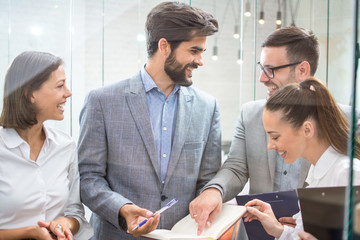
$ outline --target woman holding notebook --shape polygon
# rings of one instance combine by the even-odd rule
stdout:
[[[348,121],[337,105],[327,88],[320,81],[315,78],[310,78],[298,84],[294,84],[288,85],[279,90],[270,97],[265,106],[263,114],[263,120],[264,126],[269,138],[268,148],[276,150],[287,164],[292,163],[300,157],[303,157],[312,164],[309,171],[306,181],[309,185],[308,187],[319,187],[346,186],[348,182],[349,160],[347,153],[348,131],[349,133]],[[298,239],[298,231],[302,229],[302,222],[300,212],[293,217],[296,219],[296,228],[285,226],[278,222],[269,204],[256,199],[248,202],[246,205],[248,212],[244,215],[245,221],[259,220],[262,224],[267,233],[279,239]],[[360,184],[360,148],[359,139],[356,138],[356,143],[354,165],[354,184]]]

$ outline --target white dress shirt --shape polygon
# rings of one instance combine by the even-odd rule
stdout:
[[[46,138],[40,153],[36,161],[30,160],[30,147],[18,134],[14,129],[0,127],[0,229],[11,229],[34,225],[37,225],[37,221],[51,221],[63,216],[76,218],[80,224],[79,232],[75,235],[75,239],[89,239],[92,235],[92,229],[90,225],[84,217],[84,211],[82,203],[80,202],[79,187],[79,177],[77,159],[77,150],[75,142],[66,134],[57,129],[44,126]]]
[[[308,187],[328,187],[343,186],[347,186],[348,182],[349,161],[349,157],[336,151],[331,145],[323,154],[315,165],[311,165],[306,182],[309,184]],[[284,231],[278,240],[293,239],[299,239],[298,234],[299,230],[303,230],[303,226],[301,212],[299,212],[292,217],[296,220],[296,226],[295,228],[284,226]],[[353,185],[360,185],[360,160],[354,159],[354,178]]]

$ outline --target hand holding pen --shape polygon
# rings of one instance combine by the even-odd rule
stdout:
[[[150,232],[156,229],[158,224],[160,220],[160,215],[154,217],[150,219],[149,220],[145,225],[138,229],[134,231],[131,231],[137,224],[145,218],[149,218],[155,214],[147,209],[138,206],[135,204],[124,204],[120,209],[119,213],[119,217],[122,217],[126,222],[126,226],[122,225],[121,226],[121,227],[125,227],[127,228],[127,232],[135,237],[137,237]],[[119,224],[124,224],[124,222],[121,222],[119,218]]]
[[[173,199],[163,207],[157,211],[149,218],[147,218],[141,222],[135,227],[131,230],[133,231],[137,229],[146,223],[150,218],[154,217],[159,214],[160,214],[171,207],[172,206],[179,201],[175,198]]]

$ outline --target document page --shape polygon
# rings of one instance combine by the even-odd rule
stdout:
[[[201,236],[197,236],[197,224],[194,219],[192,219],[190,215],[188,215],[173,226],[172,230],[157,229],[150,233],[142,236],[157,239],[173,240],[192,239],[218,239],[221,235],[225,233],[228,228],[231,227],[246,211],[245,206],[231,205],[224,204],[221,212],[216,218],[209,228],[205,228]]]

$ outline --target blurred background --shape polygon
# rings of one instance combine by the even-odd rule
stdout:
[[[16,55],[27,50],[33,50],[50,52],[64,59],[68,85],[74,94],[67,103],[64,121],[52,121],[46,122],[72,135],[76,141],[80,132],[78,120],[85,96],[91,90],[134,75],[147,61],[144,27],[147,14],[156,5],[163,1],[155,0],[0,0],[0,98],[3,98],[4,77],[8,66]],[[262,42],[269,33],[282,26],[294,25],[312,30],[318,38],[321,46],[320,64],[316,76],[326,84],[339,103],[350,104],[352,76],[352,30],[353,24],[352,1],[339,0],[194,0],[182,1],[210,12],[218,19],[220,28],[217,34],[208,38],[207,50],[204,54],[204,66],[194,71],[193,78],[194,86],[216,97],[219,101],[221,113],[223,156],[225,158],[232,139],[235,125],[240,107],[244,102],[266,98],[266,88],[258,82],[259,70],[256,65],[259,60]],[[90,213],[87,209],[87,218]],[[1,100],[0,110],[3,104]]]
[[[0,97],[3,98],[3,87],[4,77],[8,66],[16,55],[25,50],[47,51],[64,58],[68,84],[74,94],[67,104],[65,114],[65,121],[48,123],[63,129],[77,139],[79,131],[78,117],[86,94],[91,90],[134,75],[147,61],[144,27],[147,14],[153,7],[163,1],[155,0],[0,0]],[[217,34],[208,38],[207,50],[204,54],[204,66],[194,71],[193,80],[196,87],[216,97],[220,104],[223,138],[223,145],[225,154],[233,136],[234,128],[240,106],[245,102],[266,97],[266,88],[258,82],[259,70],[256,65],[260,55],[262,42],[269,33],[282,26],[296,25],[312,30],[319,39],[321,46],[320,64],[316,76],[326,83],[338,102],[348,105],[350,100],[352,60],[352,1],[338,0],[190,0],[182,1],[210,12],[218,19],[220,28]]]

